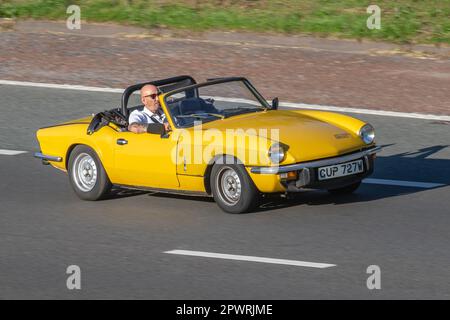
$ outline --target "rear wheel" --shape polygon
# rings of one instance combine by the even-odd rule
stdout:
[[[357,190],[359,187],[361,183],[361,181],[359,181],[357,182],[352,184],[341,188],[331,189],[327,190],[332,194],[350,194]]]
[[[79,145],[74,148],[70,155],[68,165],[69,180],[70,180],[72,188],[79,197],[84,200],[99,200],[109,193],[112,186],[110,181],[95,151],[88,147],[83,145]]]
[[[212,169],[211,174],[211,188],[214,198],[214,199],[221,209],[229,213],[242,213],[251,211],[253,209],[258,205],[260,196],[259,192],[248,175],[243,165],[235,164],[215,164]]]

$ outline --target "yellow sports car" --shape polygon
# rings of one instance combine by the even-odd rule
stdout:
[[[374,142],[375,134],[372,126],[357,119],[336,113],[308,110],[278,110],[278,98],[269,104],[247,79],[240,77],[211,79],[198,85],[190,75],[171,78],[133,85],[126,89],[122,96],[121,107],[76,120],[49,127],[38,129],[37,134],[41,152],[34,154],[44,162],[67,172],[73,189],[82,200],[98,200],[108,194],[114,184],[120,187],[172,193],[213,196],[217,204],[225,211],[231,213],[244,213],[255,208],[264,194],[275,193],[297,192],[306,189],[326,189],[333,193],[351,193],[359,187],[361,180],[373,172],[376,153],[379,149]],[[128,131],[128,118],[131,111],[144,109],[144,105],[130,103],[145,84],[157,85],[159,104],[170,126],[161,126],[161,131],[139,134]]]

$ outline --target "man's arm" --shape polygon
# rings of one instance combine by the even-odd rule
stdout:
[[[128,131],[139,134],[142,133],[146,133],[163,134],[166,130],[166,125],[158,123],[141,123],[133,122],[135,123],[131,123],[128,127]]]
[[[148,124],[140,123],[132,123],[128,126],[128,130],[131,132],[139,134],[141,133],[145,133],[147,132],[147,128]]]

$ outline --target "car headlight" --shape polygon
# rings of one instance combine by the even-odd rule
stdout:
[[[370,144],[374,141],[375,137],[375,131],[371,124],[365,124],[359,131],[358,135],[359,135],[364,142],[364,143],[369,144]]]
[[[272,163],[276,163],[277,164],[283,161],[285,157],[285,151],[282,146],[278,143],[274,143],[274,145],[273,143],[269,149],[268,154],[268,155]]]

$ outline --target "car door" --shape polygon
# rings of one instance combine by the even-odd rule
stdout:
[[[115,183],[125,185],[173,189],[178,188],[179,184],[176,172],[176,159],[172,160],[172,154],[176,154],[177,141],[170,136],[165,138],[157,134],[148,134],[150,133],[137,134],[130,132],[117,132],[114,146],[115,150],[114,160],[115,172]]]

